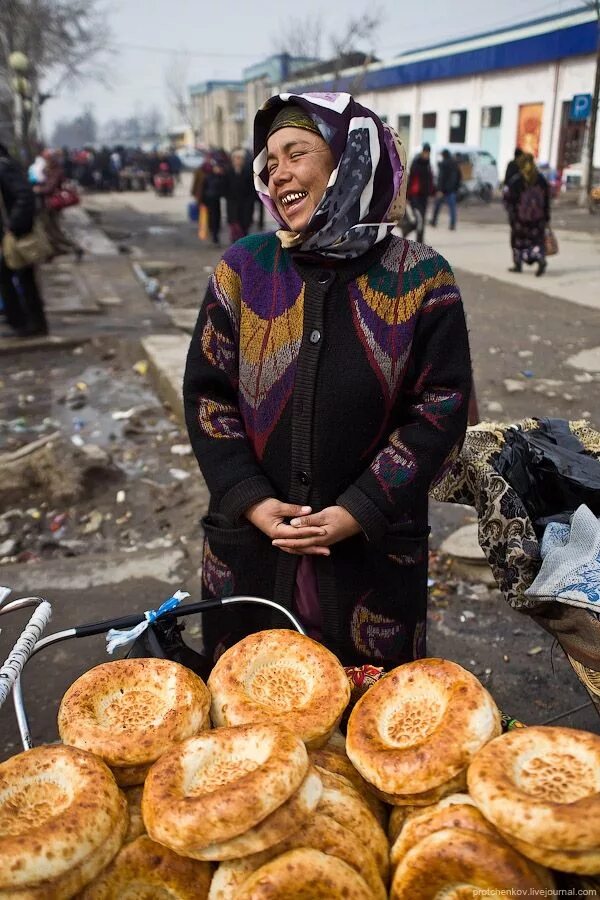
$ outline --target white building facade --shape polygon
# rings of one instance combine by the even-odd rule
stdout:
[[[574,11],[459,41],[404,54],[391,61],[371,65],[364,69],[359,90],[353,89],[356,99],[371,108],[400,132],[411,156],[426,142],[441,148],[445,143],[465,143],[485,149],[497,159],[501,176],[517,145],[534,154],[538,161],[560,169],[581,161],[589,116],[581,118],[593,90],[598,26],[594,11]],[[360,73],[348,69],[334,81],[324,76],[299,83],[288,80],[286,90],[344,90]],[[596,141],[595,165],[600,166],[600,117]]]

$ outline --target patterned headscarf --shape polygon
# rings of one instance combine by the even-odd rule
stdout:
[[[319,93],[295,94],[283,93],[270,98],[256,114],[254,126],[254,184],[260,199],[281,227],[277,234],[284,247],[291,247],[332,258],[345,259],[357,257],[385,238],[398,224],[403,215],[406,201],[406,153],[398,135],[370,110],[359,104],[347,93]],[[302,109],[315,124],[332,152],[335,166],[322,199],[315,210],[304,233],[294,233],[280,215],[268,192],[267,139],[275,118],[286,105]]]
[[[530,153],[522,153],[520,157],[516,160],[521,174],[528,185],[533,185],[536,181],[538,176],[538,172],[533,155]]]

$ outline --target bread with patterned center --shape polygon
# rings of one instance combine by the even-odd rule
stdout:
[[[550,895],[546,892],[554,886],[550,874],[533,865],[504,842],[485,834],[463,829],[448,828],[430,834],[409,850],[399,863],[392,880],[390,900],[434,900],[443,896],[455,900],[471,900],[478,895],[485,896],[486,890],[492,897],[511,890],[516,897],[521,890],[524,896]]]
[[[491,696],[472,674],[457,664],[443,659],[429,658],[418,660],[399,666],[373,685],[357,703],[349,717],[346,741],[347,754],[362,776],[383,794],[392,797],[413,796],[405,802],[415,804],[414,796],[432,791],[459,778],[478,751],[501,731],[500,714]]]
[[[236,900],[239,887],[251,873],[271,860],[289,851],[304,848],[316,849],[322,852],[340,859],[350,866],[364,879],[375,900],[386,900],[387,894],[373,855],[351,830],[341,825],[328,815],[318,812],[310,818],[306,824],[284,841],[262,853],[222,863],[215,874],[208,900]]]
[[[570,728],[536,726],[509,732],[493,741],[479,752],[469,767],[468,776],[469,791],[483,815],[508,838],[539,848],[536,855],[544,848],[565,853],[582,852],[597,855],[600,850],[600,831],[596,823],[600,822],[600,736]]]
[[[453,794],[433,806],[424,808],[409,816],[406,820],[390,851],[390,862],[394,869],[409,850],[425,837],[437,831],[447,828],[459,828],[489,835],[498,839],[498,832],[481,814],[470,797],[466,794]]]
[[[0,765],[0,896],[12,900],[59,900],[72,897],[88,883],[110,862],[122,845],[127,827],[127,805],[108,768],[101,760],[87,752],[63,745],[51,745],[36,748],[14,756]]]
[[[168,659],[140,658],[108,662],[92,668],[73,683],[63,697],[58,714],[59,733],[64,743],[93,752],[113,768],[129,771],[130,777],[137,769],[139,779],[120,780],[121,784],[143,783],[148,766],[158,759],[171,745],[195,734],[205,725],[210,705],[210,695],[204,682],[189,669]]]
[[[125,846],[98,879],[81,894],[80,900],[148,900],[207,900],[213,870],[209,864],[180,856],[167,848],[152,841],[146,834]]]
[[[337,726],[350,698],[350,686],[345,671],[336,657],[321,644],[299,633],[284,629],[274,629],[251,634],[225,652],[218,660],[209,677],[208,684],[212,697],[211,716],[214,726],[229,726],[260,722],[275,722],[289,729],[302,738],[309,748],[321,746],[328,740]]]
[[[364,881],[356,871],[339,859],[312,849],[305,848],[288,852],[266,864],[250,876],[243,884],[236,895],[237,900],[309,900],[373,900],[373,895]]]
[[[150,770],[145,782],[142,803],[142,812],[147,831],[151,838],[184,855],[193,856],[210,845],[237,837],[257,825],[276,810],[298,790],[308,771],[308,753],[300,738],[278,725],[266,723],[207,731],[174,746],[163,755]]]

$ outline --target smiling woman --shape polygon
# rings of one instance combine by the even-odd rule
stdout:
[[[184,382],[186,417],[192,445],[211,494],[209,513],[203,520],[205,536],[202,572],[203,597],[248,593],[274,599],[294,610],[310,633],[348,664],[370,663],[388,668],[424,655],[427,594],[427,497],[429,488],[451,462],[464,437],[471,380],[468,340],[460,296],[448,264],[433,249],[402,239],[395,230],[405,206],[405,152],[396,134],[348,94],[277,94],[256,114],[254,180],[259,197],[279,225],[278,232],[247,236],[229,248],[213,273],[190,346]],[[287,624],[255,610],[243,614],[227,612],[204,621],[205,649],[215,657],[249,632]]]

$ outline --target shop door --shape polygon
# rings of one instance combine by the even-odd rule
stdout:
[[[519,111],[518,128],[516,145],[521,148],[524,152],[533,154],[534,158],[538,158],[543,115],[543,103],[519,105]]]
[[[570,121],[570,115],[571,101],[564,101],[562,105],[560,137],[557,168],[562,171],[567,166],[581,162],[586,127],[587,121]]]

